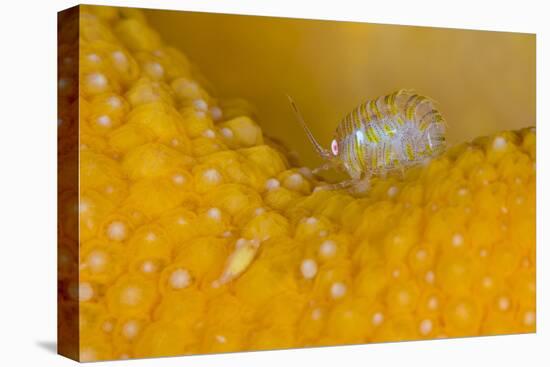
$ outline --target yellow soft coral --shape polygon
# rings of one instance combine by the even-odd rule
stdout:
[[[65,303],[80,299],[80,359],[93,360],[156,356],[473,335],[535,331],[535,130],[508,131],[456,146],[426,166],[409,170],[403,179],[392,177],[374,180],[367,194],[359,198],[342,191],[314,190],[320,184],[307,169],[290,166],[288,154],[271,144],[254,118],[253,107],[241,100],[216,100],[210,96],[184,54],[165,45],[139,11],[88,6],[82,9],[81,34],[81,95],[80,198],[77,209],[71,203],[76,193],[67,190],[60,198],[66,217],[78,210],[80,227],[80,288],[63,278]],[[62,277],[70,271],[70,260],[77,255],[67,239],[60,249]],[[67,223],[60,232],[64,239],[77,238],[73,223]]]

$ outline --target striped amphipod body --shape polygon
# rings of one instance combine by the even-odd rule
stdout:
[[[304,121],[293,100],[289,97],[293,110],[311,142],[320,156],[325,159],[325,163],[314,171],[315,173],[321,170],[333,168],[346,171],[351,176],[349,180],[327,186],[328,189],[335,189],[353,187],[365,187],[372,175],[384,175],[395,170],[403,172],[406,168],[424,163],[428,160],[442,153],[445,149],[445,130],[446,124],[441,114],[436,108],[433,100],[418,94],[412,90],[401,90],[391,94],[374,99],[361,104],[344,117],[337,127],[329,150],[322,147],[316,140]]]

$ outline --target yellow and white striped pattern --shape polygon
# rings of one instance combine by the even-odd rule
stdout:
[[[335,138],[340,148],[340,159],[350,175],[358,178],[362,173],[375,174],[414,165],[442,152],[444,145],[444,120],[440,112],[434,107],[434,103],[430,98],[419,95],[410,90],[402,90],[374,99],[361,104],[347,115],[337,128]]]

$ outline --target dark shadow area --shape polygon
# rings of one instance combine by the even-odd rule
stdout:
[[[57,354],[57,343],[54,341],[37,341],[36,344],[40,347],[52,353]]]

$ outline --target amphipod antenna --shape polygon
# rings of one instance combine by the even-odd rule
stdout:
[[[287,96],[289,101],[295,115],[297,119],[306,133],[310,141],[313,145],[319,155],[324,158],[330,158],[330,154],[328,150],[324,149],[316,140],[312,133],[309,129],[304,120],[293,99],[288,95]]]

